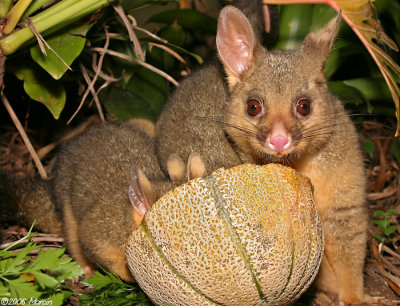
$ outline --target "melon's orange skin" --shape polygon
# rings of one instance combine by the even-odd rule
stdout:
[[[309,179],[289,168],[274,164],[262,166],[245,164],[228,170],[220,169],[207,177],[191,181],[174,189],[159,200],[146,215],[142,225],[135,230],[128,241],[126,251],[128,265],[135,279],[154,303],[161,305],[167,304],[180,305],[206,305],[210,304],[239,305],[289,304],[295,301],[308,287],[317,273],[323,252],[323,236],[321,224],[312,196],[312,187]]]

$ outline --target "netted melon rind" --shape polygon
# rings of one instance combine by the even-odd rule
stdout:
[[[253,165],[245,165],[239,169],[232,169],[221,171],[217,170],[214,175],[226,203],[226,210],[230,212],[231,221],[249,258],[261,290],[267,301],[274,303],[287,304],[298,298],[310,284],[311,275],[310,271],[317,270],[321,259],[321,252],[315,252],[323,241],[320,220],[315,208],[313,201],[310,181],[305,177],[297,173],[292,169],[278,165],[261,167]],[[290,269],[292,264],[297,269]]]
[[[141,230],[132,235],[128,246],[126,250],[126,255],[128,259],[128,263],[137,283],[139,283],[142,289],[152,300],[157,305],[163,305],[167,304],[174,305],[216,305],[211,301],[207,300],[203,295],[199,294],[186,282],[177,276],[159,252],[154,248],[144,230]]]
[[[249,301],[256,302],[259,298],[256,287],[249,286],[252,282],[252,277],[247,269],[242,257],[237,251],[234,245],[225,221],[218,216],[218,212],[212,192],[204,179],[198,179],[175,189],[173,195],[166,198],[162,201],[157,202],[157,206],[149,212],[145,219],[150,234],[154,239],[155,243],[171,264],[182,277],[210,299],[217,302],[227,301],[233,304],[243,304]],[[230,273],[225,272],[230,269]]]
[[[127,262],[134,276],[144,291],[158,304],[195,305],[205,305],[213,302],[228,305],[284,304],[292,302],[307,288],[314,277],[320,262],[323,246],[321,224],[312,197],[310,181],[289,168],[273,164],[262,166],[246,164],[227,170],[221,168],[208,177],[194,180],[177,188],[160,199],[146,215],[144,224],[133,233],[127,245]]]

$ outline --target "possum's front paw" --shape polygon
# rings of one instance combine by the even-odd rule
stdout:
[[[176,154],[171,154],[168,159],[167,164],[167,168],[168,174],[172,182],[178,185],[196,178],[206,176],[206,170],[205,165],[199,154],[196,152],[192,152],[188,158],[187,167],[181,158]],[[186,173],[186,179],[185,176],[185,171]]]
[[[181,159],[179,155],[175,154],[171,154],[168,158],[167,163],[167,169],[170,179],[174,184],[178,185],[184,182],[184,178],[186,166],[182,159]]]
[[[206,175],[206,170],[205,165],[199,154],[196,152],[192,152],[189,157],[188,161],[187,170],[187,176],[188,180],[191,180],[196,178],[203,177]]]

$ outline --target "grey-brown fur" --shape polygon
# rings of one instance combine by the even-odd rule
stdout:
[[[36,229],[52,233],[60,233],[63,227],[68,249],[89,275],[97,265],[115,272],[122,278],[131,281],[131,275],[126,266],[124,248],[124,243],[136,225],[133,216],[133,208],[128,196],[128,187],[134,184],[135,172],[141,170],[152,185],[152,189],[145,185],[143,191],[152,190],[155,194],[150,196],[155,199],[173,187],[160,169],[155,151],[154,140],[143,132],[129,124],[102,124],[87,131],[63,145],[56,158],[55,170],[50,181],[42,181],[38,178],[21,180],[18,185],[9,181],[9,192],[3,194],[11,205],[18,204],[18,213],[23,215],[25,223],[37,219]]]
[[[7,223],[12,224],[16,222],[21,225],[30,228],[36,219],[35,230],[49,233],[62,234],[61,212],[57,212],[51,199],[50,188],[51,181],[44,181],[37,177],[16,177],[8,173],[0,173],[0,222],[3,224]]]
[[[159,196],[171,189],[171,185],[160,170],[155,153],[153,139],[127,124],[123,125],[110,124],[93,129],[64,146],[59,154],[55,167],[56,171],[53,187],[57,206],[63,211],[65,230],[67,241],[72,253],[83,266],[94,263],[116,272],[124,279],[129,279],[130,275],[125,265],[124,244],[134,227],[132,210],[132,206],[128,196],[128,187],[133,184],[133,171],[140,169],[155,186]]]

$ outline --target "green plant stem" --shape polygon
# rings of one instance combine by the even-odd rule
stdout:
[[[28,8],[24,13],[22,17],[22,19],[27,17],[34,13],[35,12],[47,3],[53,0],[35,0]]]
[[[34,226],[36,222],[36,221],[35,219],[29,230],[27,234],[23,237],[17,241],[15,242],[11,245],[4,249],[4,251],[7,251],[11,249],[15,246],[21,243],[25,240],[29,238],[33,229]]]
[[[41,13],[31,19],[37,31],[42,34],[46,31],[45,35],[51,33],[93,12],[109,4],[108,0],[66,0],[59,3],[64,5],[60,7],[58,4]],[[0,48],[5,56],[13,53],[20,47],[29,40],[36,37],[29,27],[27,27],[17,31],[6,37],[0,40]],[[70,4],[66,8],[65,4]],[[53,14],[49,14],[50,9]],[[41,15],[44,14],[45,18]],[[71,3],[75,4],[70,5]]]
[[[4,34],[10,34],[15,28],[21,17],[25,11],[32,1],[33,0],[19,0],[13,7],[9,12],[7,15],[7,23],[3,31]]]
[[[57,13],[61,12],[69,7],[74,5],[80,2],[84,2],[84,0],[63,0],[53,5],[42,12],[32,17],[32,20],[35,24],[43,19],[49,18]]]
[[[0,18],[5,18],[9,11],[12,3],[12,0],[0,0]]]

